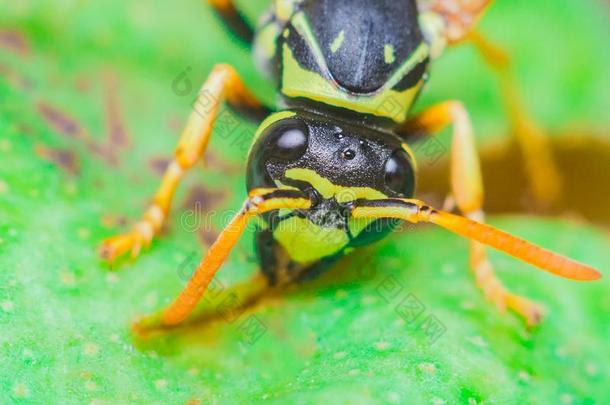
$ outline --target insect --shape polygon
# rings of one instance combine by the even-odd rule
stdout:
[[[268,285],[281,286],[313,277],[353,249],[384,238],[400,221],[432,223],[470,239],[470,264],[477,283],[488,299],[502,309],[507,307],[534,325],[542,318],[538,304],[507,290],[496,277],[486,255],[485,244],[554,274],[574,280],[595,280],[601,276],[596,270],[484,224],[482,179],[468,113],[459,101],[445,101],[413,117],[410,111],[427,78],[430,60],[441,52],[445,45],[466,37],[487,5],[487,0],[437,0],[420,10],[414,0],[276,0],[255,33],[230,0],[210,0],[212,6],[238,37],[253,44],[258,63],[277,83],[282,108],[269,110],[248,90],[233,67],[217,64],[198,95],[203,104],[211,99],[226,102],[237,111],[261,121],[248,156],[246,181],[248,196],[242,208],[215,241],[176,300],[168,308],[149,318],[146,325],[173,326],[183,322],[191,313],[251,219],[257,221],[256,242],[261,271]],[[206,150],[220,106],[220,101],[203,113],[192,112],[154,200],[140,221],[129,232],[104,240],[100,255],[110,262],[129,252],[135,257],[158,234],[167,218],[174,192],[184,174],[201,158]],[[453,130],[451,150],[451,193],[462,216],[442,211],[415,199],[416,162],[409,143],[417,137],[431,135],[452,124]],[[379,107],[389,100],[397,107],[391,111]]]

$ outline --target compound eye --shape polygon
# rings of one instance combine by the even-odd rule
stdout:
[[[386,187],[394,193],[404,197],[410,197],[414,195],[415,177],[413,167],[409,155],[404,150],[400,149],[393,153],[391,157],[386,161],[385,168],[385,181]]]
[[[308,129],[304,122],[294,119],[280,121],[275,124],[269,129],[265,138],[265,144],[266,154],[270,159],[284,161],[293,161],[298,159],[304,155],[308,146]]]

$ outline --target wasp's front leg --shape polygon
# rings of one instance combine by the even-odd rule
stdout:
[[[472,126],[467,112],[462,104],[456,101],[449,101],[431,107],[402,126],[401,130],[404,134],[417,133],[433,134],[451,124],[453,128],[453,134],[450,163],[452,196],[458,207],[469,219],[479,222],[484,222],[485,216],[482,209],[483,203],[483,184],[478,154],[475,146]],[[470,246],[470,266],[474,273],[477,284],[484,292],[486,297],[502,310],[507,307],[513,310],[525,318],[530,325],[536,324],[541,319],[542,313],[541,309],[536,303],[512,293],[506,289],[495,275],[492,267],[487,257],[483,244],[473,240]]]
[[[601,278],[601,274],[591,267],[535,245],[529,242],[480,222],[435,209],[418,200],[391,198],[383,200],[358,200],[351,208],[351,215],[356,218],[367,218],[371,219],[388,218],[394,218],[416,223],[433,223],[459,235],[466,237],[477,244],[490,246],[550,273],[566,278],[579,281],[593,281]],[[540,320],[540,311],[536,304],[522,297],[513,294],[507,291],[494,276],[490,268],[485,272],[479,271],[481,286],[492,294],[491,298],[503,307],[507,307],[526,318],[530,326],[534,324]]]
[[[138,331],[143,331],[157,328],[172,327],[182,323],[194,310],[213,279],[244,231],[250,219],[258,215],[268,212],[281,209],[309,209],[312,203],[308,197],[299,191],[272,189],[256,189],[251,191],[243,207],[221,233],[197,268],[184,288],[171,305],[162,311],[141,320],[135,326]]]
[[[207,147],[221,104],[226,101],[240,111],[246,112],[253,116],[265,116],[267,111],[245,86],[234,69],[228,65],[217,65],[200,91],[197,100],[176,148],[174,158],[167,168],[160,185],[150,205],[139,222],[134,225],[129,232],[106,239],[103,243],[100,250],[100,254],[103,259],[111,263],[118,257],[130,251],[132,257],[138,256],[141,248],[150,244],[154,236],[158,234],[167,218],[175,191],[180,181],[187,170],[193,167],[198,160],[202,157]]]

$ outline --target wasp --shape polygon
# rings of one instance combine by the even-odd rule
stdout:
[[[275,0],[256,30],[252,29],[231,0],[210,0],[210,4],[235,35],[252,45],[256,61],[277,85],[280,100],[276,109],[267,107],[248,89],[232,65],[216,65],[198,94],[200,101],[219,100],[260,123],[247,158],[246,186],[249,195],[239,212],[217,238],[174,303],[149,319],[148,325],[175,326],[189,317],[251,219],[256,221],[256,249],[265,286],[285,286],[315,276],[355,248],[379,241],[401,222],[435,224],[470,240],[470,266],[484,295],[500,309],[509,308],[532,325],[540,321],[542,313],[539,304],[509,291],[496,276],[486,254],[487,245],[556,275],[575,280],[594,280],[601,277],[599,271],[484,224],[482,176],[468,112],[460,101],[445,101],[416,115],[409,113],[428,78],[429,62],[440,55],[445,46],[466,39],[490,0],[435,0],[419,4],[414,0]],[[109,262],[129,252],[134,257],[158,235],[168,217],[173,196],[182,177],[203,157],[221,106],[219,101],[204,113],[192,111],[158,191],[142,218],[129,232],[104,240],[100,255]],[[453,199],[461,215],[435,208],[415,198],[417,166],[411,146],[414,139],[432,135],[451,125],[452,131],[450,178]],[[396,108],[379,108],[389,99]]]

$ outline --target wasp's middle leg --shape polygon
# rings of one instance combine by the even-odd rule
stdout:
[[[448,101],[432,107],[405,124],[399,131],[405,134],[420,132],[431,134],[441,130],[449,124],[453,124],[453,136],[451,148],[451,187],[454,199],[459,209],[469,218],[479,222],[484,222],[485,216],[482,209],[483,201],[483,184],[478,154],[475,146],[472,126],[467,112],[462,104],[456,101]],[[506,289],[495,275],[492,267],[487,257],[484,245],[478,242],[470,241],[470,266],[475,275],[477,284],[484,292],[487,298],[496,304],[498,308],[503,309],[507,307],[524,317],[530,325],[536,324],[541,319],[542,311],[536,303],[512,293]]]
[[[502,96],[516,139],[525,161],[525,169],[530,182],[530,186],[536,201],[544,207],[550,207],[555,203],[561,192],[561,179],[549,143],[548,138],[529,115],[515,79],[507,54],[478,33],[475,28],[477,22],[493,1],[489,0],[430,0],[422,2],[422,28],[431,47],[434,57],[439,56],[447,45],[456,45],[464,43],[473,44],[498,76],[501,82]]]
[[[130,251],[133,257],[138,255],[142,246],[149,245],[154,236],[159,233],[169,213],[175,191],[185,172],[192,167],[203,155],[207,147],[213,127],[221,106],[224,101],[240,111],[248,111],[253,115],[261,115],[265,113],[265,108],[245,86],[234,69],[228,65],[217,65],[200,91],[175,152],[174,158],[169,165],[151,204],[139,222],[129,232],[106,239],[103,243],[100,252],[102,258],[110,262]]]
[[[547,207],[552,206],[560,196],[561,190],[561,178],[552,151],[548,137],[529,114],[512,71],[510,60],[507,54],[476,31],[472,31],[467,35],[466,40],[474,45],[479,51],[485,60],[498,76],[501,84],[503,100],[518,144],[524,159],[526,172],[530,181],[530,186],[536,201]]]

